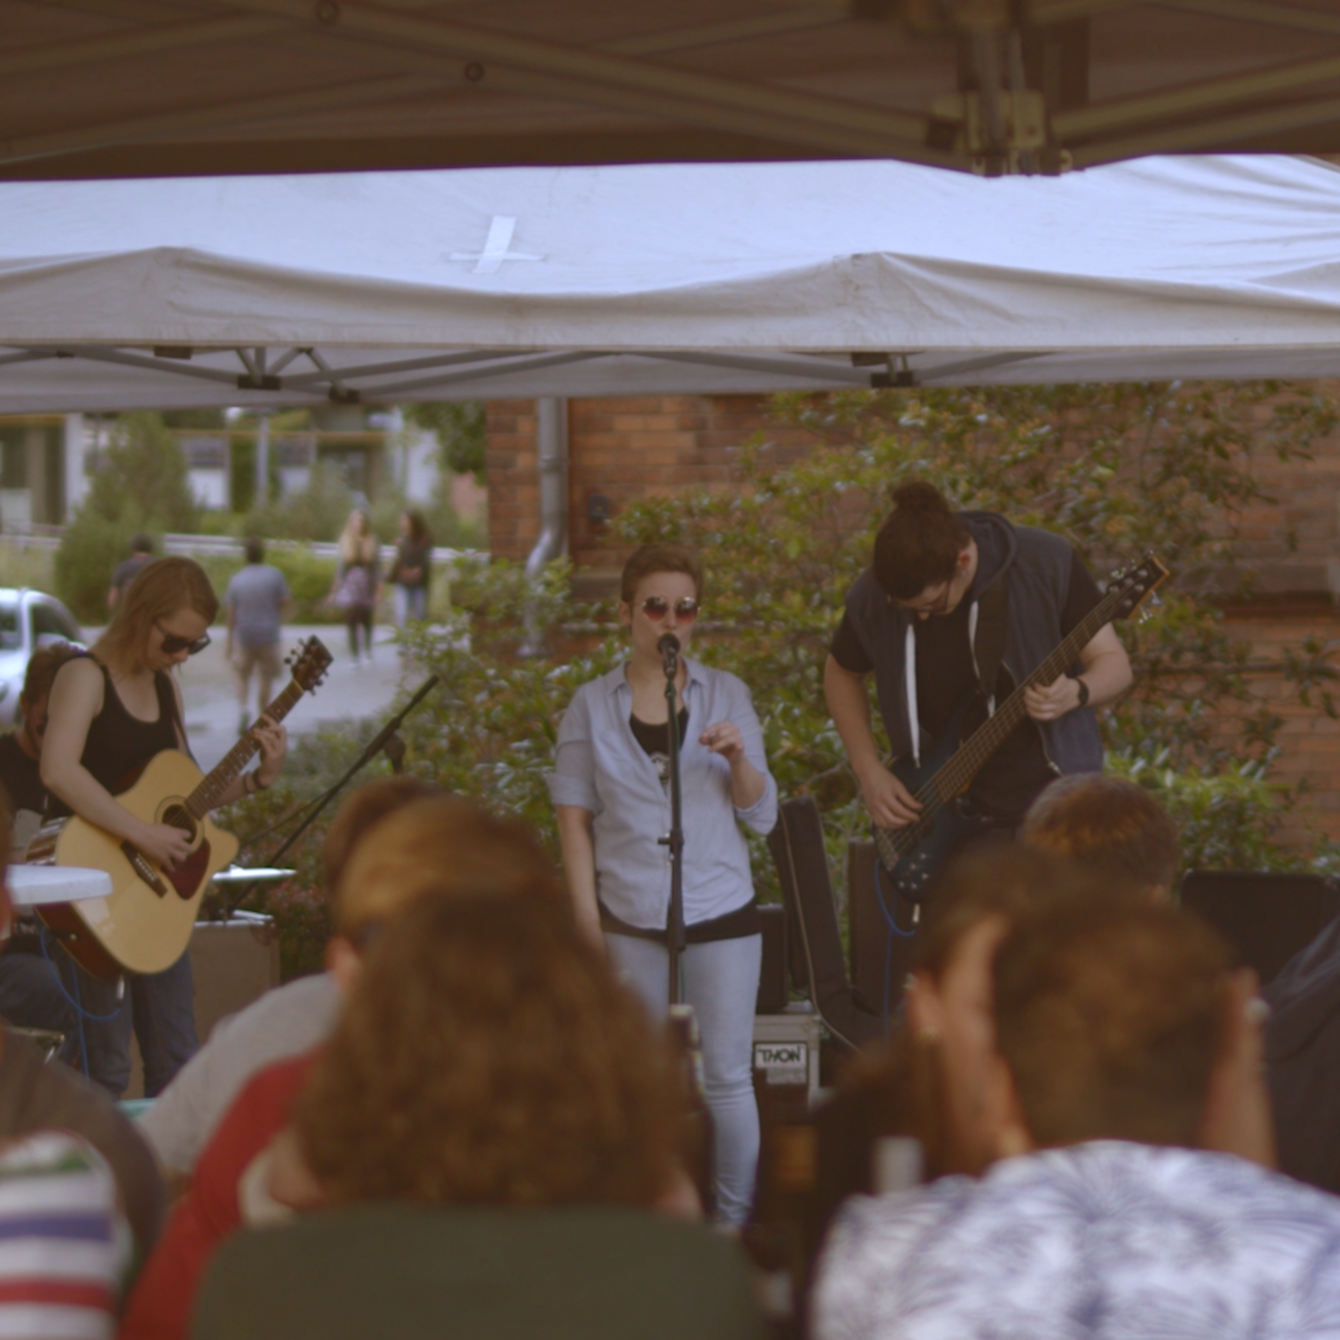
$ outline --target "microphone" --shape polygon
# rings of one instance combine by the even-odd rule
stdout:
[[[664,672],[668,679],[677,673],[677,657],[680,650],[680,643],[677,637],[671,633],[666,633],[658,640],[657,647],[662,656]]]

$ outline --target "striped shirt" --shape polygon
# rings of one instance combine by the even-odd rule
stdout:
[[[131,1254],[131,1236],[117,1207],[115,1182],[109,1166],[89,1143],[65,1132],[40,1132],[12,1143],[0,1151],[0,1340],[109,1340],[114,1333],[119,1291]]]

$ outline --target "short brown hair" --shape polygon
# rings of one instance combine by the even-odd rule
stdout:
[[[1178,832],[1169,816],[1144,788],[1127,779],[1098,773],[1073,775],[1055,780],[1039,795],[1025,815],[1019,838],[1027,847],[1060,855],[1100,872],[1110,872],[1144,885],[1172,888],[1179,861]]]
[[[702,564],[696,553],[684,547],[675,545],[644,545],[634,552],[623,568],[620,585],[620,598],[623,603],[631,606],[641,582],[651,575],[666,572],[684,573],[693,580],[696,598],[702,600],[704,592],[704,581]]]
[[[377,779],[351,792],[341,805],[327,831],[320,854],[320,860],[324,889],[328,895],[333,895],[341,871],[358,841],[380,820],[387,815],[416,801],[443,794],[436,784],[408,774]]]
[[[82,649],[66,641],[59,641],[37,649],[29,660],[19,701],[20,710],[25,712],[37,703],[49,697],[54,677],[61,666],[69,660],[83,654]]]
[[[107,628],[92,649],[96,658],[114,672],[133,673],[143,668],[150,633],[156,621],[171,616],[180,610],[190,608],[212,625],[217,615],[219,603],[205,572],[193,559],[170,555],[146,564],[127,587],[117,604]]]
[[[952,579],[959,555],[972,539],[967,526],[935,487],[924,481],[911,481],[893,489],[894,510],[884,519],[875,538],[873,571],[880,588],[895,600],[913,600],[929,587]]]
[[[1224,939],[1192,914],[1163,907],[1070,908],[1017,922],[996,954],[994,999],[998,1049],[1014,1076],[1025,1123],[1035,1143],[1048,1148],[1101,1138],[1187,1146],[1195,1144],[1222,1035],[1232,953]]]
[[[371,949],[345,1012],[295,1108],[295,1125],[309,1166],[332,1202],[401,1198],[422,1203],[466,1202],[523,1205],[577,1203],[652,1204],[669,1184],[683,1112],[672,1055],[637,1002],[561,908],[529,896],[426,895],[393,922]]]
[[[346,937],[399,911],[426,890],[469,893],[514,893],[523,890],[539,900],[554,902],[571,916],[571,905],[558,878],[555,864],[530,826],[516,817],[495,815],[464,797],[444,795],[420,800],[400,807],[371,825],[357,841],[335,880],[333,919],[337,933]]]
[[[938,979],[947,968],[964,934],[987,916],[1000,916],[1011,922],[1043,910],[1072,905],[1097,908],[1111,903],[1132,904],[1140,901],[1143,892],[1124,879],[1104,877],[1046,852],[1020,847],[1003,839],[974,848],[950,861],[931,893],[924,929],[919,940],[916,967]]]

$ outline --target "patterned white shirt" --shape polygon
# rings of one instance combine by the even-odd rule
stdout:
[[[1340,1337],[1340,1200],[1230,1155],[1104,1140],[1009,1159],[995,1165],[981,1181],[955,1176],[909,1191],[848,1202],[835,1224],[821,1260],[812,1306],[815,1340],[1300,1340],[1304,1337]]]

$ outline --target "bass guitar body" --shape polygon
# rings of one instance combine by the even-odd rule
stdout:
[[[946,796],[930,815],[902,828],[876,830],[876,841],[882,862],[888,871],[897,895],[912,903],[920,903],[950,855],[973,837],[986,831],[988,823],[969,808],[963,797]],[[890,769],[912,795],[919,795],[931,784],[957,749],[959,740],[956,733],[947,733],[944,742],[918,767],[910,759],[897,761]]]
[[[39,830],[28,851],[28,863],[103,869],[111,876],[115,888],[109,896],[42,908],[37,911],[73,958],[94,976],[109,978],[126,971],[156,973],[173,965],[188,946],[204,891],[215,874],[233,861],[238,849],[238,840],[205,817],[197,819],[186,802],[204,776],[188,755],[172,749],[157,753],[131,787],[116,797],[119,803],[143,821],[175,825],[191,836],[189,857],[169,874],[130,844],[76,816],[50,823]]]

